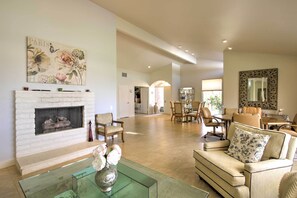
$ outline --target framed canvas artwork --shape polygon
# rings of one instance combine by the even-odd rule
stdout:
[[[69,85],[85,85],[86,81],[86,53],[84,50],[77,48],[45,40],[33,37],[27,37],[27,82],[34,83],[62,84]]]

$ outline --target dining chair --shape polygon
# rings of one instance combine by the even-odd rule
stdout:
[[[195,101],[195,103],[192,103],[192,110],[189,114],[188,112],[188,118],[189,116],[191,121],[192,119],[193,118],[195,118],[193,119],[199,121],[198,122],[198,123],[202,122],[201,113],[201,109],[202,103],[198,101]]]
[[[197,111],[199,107],[200,103],[199,101],[192,101],[191,103],[192,107],[192,111]]]
[[[174,102],[172,101],[170,101],[171,117],[171,121],[172,121],[175,115]]]
[[[242,113],[243,113],[258,114],[260,117],[260,119],[262,115],[262,111],[261,107],[254,107],[244,106],[242,109]]]
[[[174,122],[178,119],[180,119],[182,122],[185,117],[186,121],[187,123],[188,121],[188,117],[190,116],[186,113],[185,113],[183,105],[181,102],[174,102],[174,108],[175,112],[174,117]]]
[[[208,127],[213,127],[213,132],[208,132],[206,133],[208,134],[204,135],[204,139],[205,138],[209,135],[210,136],[218,136],[222,141],[224,133],[216,133],[216,128],[220,126],[222,129],[223,132],[225,124],[223,121],[219,121],[219,120],[213,117],[209,109],[210,108],[204,107],[201,109],[202,113],[203,121],[205,126]]]
[[[259,128],[261,128],[261,119],[259,115],[257,114],[244,113],[238,114],[240,113],[234,113],[233,116],[233,121],[236,122],[237,122],[251,126]]]
[[[234,113],[238,113],[238,108],[224,108],[224,110],[223,114],[226,115],[233,115]]]

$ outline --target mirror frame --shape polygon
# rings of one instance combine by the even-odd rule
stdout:
[[[277,110],[278,88],[278,68],[274,68],[272,69],[255,70],[245,71],[240,71],[239,74],[239,108],[241,108],[245,106],[249,106],[260,107],[263,109],[266,109]],[[261,102],[263,101],[248,101],[248,78],[261,78],[263,77],[267,77],[267,101]]]

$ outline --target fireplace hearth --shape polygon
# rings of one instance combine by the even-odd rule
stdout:
[[[70,107],[48,108],[35,108],[35,135],[45,134],[55,132],[71,129],[79,128],[83,126],[83,106],[78,106],[76,107]]]

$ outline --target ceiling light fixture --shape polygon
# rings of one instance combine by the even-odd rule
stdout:
[[[190,51],[186,49],[185,52],[188,53]]]
[[[228,42],[225,38],[224,40],[223,38],[222,43],[227,43]]]
[[[152,68],[150,67],[152,66],[148,66],[148,69]]]
[[[192,56],[195,56],[195,53],[192,53]]]
[[[232,50],[232,47],[228,47],[228,50]]]
[[[182,45],[178,45],[178,48],[181,49],[182,47]]]

